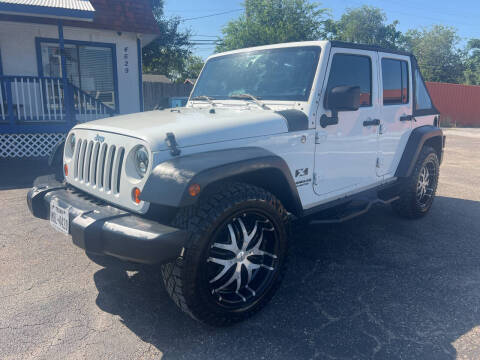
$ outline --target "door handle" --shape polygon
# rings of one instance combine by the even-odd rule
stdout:
[[[400,121],[411,121],[413,120],[413,116],[411,115],[402,115],[404,116],[400,116]]]
[[[371,120],[367,120],[363,122],[363,126],[367,127],[368,126],[379,126],[380,124],[380,120],[378,119],[375,119]]]

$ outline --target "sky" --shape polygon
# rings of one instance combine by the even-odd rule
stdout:
[[[411,29],[418,29],[436,24],[441,24],[455,27],[464,41],[470,38],[480,38],[480,0],[364,0],[320,0],[321,7],[329,9],[334,19],[339,19],[345,9],[364,5],[371,5],[381,8],[386,12],[389,23],[395,20],[400,22],[398,27],[402,32]],[[165,16],[178,16],[185,20],[182,26],[191,30],[194,35],[192,40],[201,40],[214,39],[218,36],[222,36],[221,29],[228,21],[236,19],[241,13],[243,0],[165,0]],[[214,44],[196,45],[193,52],[204,59],[214,52]]]

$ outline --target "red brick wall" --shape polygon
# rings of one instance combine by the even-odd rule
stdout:
[[[431,96],[433,102],[441,114],[441,124],[447,124],[448,122],[452,125],[468,127],[480,127],[480,86],[461,85],[457,84],[443,83],[425,82]]]

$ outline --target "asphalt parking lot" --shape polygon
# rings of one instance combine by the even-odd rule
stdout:
[[[289,269],[283,285],[269,306],[251,320],[228,328],[209,328],[193,321],[178,310],[167,296],[156,268],[125,266],[113,260],[102,266],[91,261],[63,235],[52,230],[47,222],[30,217],[25,200],[27,189],[33,178],[28,170],[12,170],[11,165],[0,165],[0,193],[0,359],[129,359],[212,359],[216,358],[237,359],[480,359],[480,130],[448,130],[447,149],[436,200],[430,214],[419,222],[398,219],[388,207],[377,207],[367,214],[343,224],[297,228],[292,241]]]

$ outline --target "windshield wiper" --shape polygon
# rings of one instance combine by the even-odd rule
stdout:
[[[242,93],[240,94],[233,94],[229,96],[229,98],[234,99],[249,99],[256,103],[257,105],[263,109],[268,110],[270,110],[270,108],[265,104],[259,100],[259,99],[252,95],[247,93]]]
[[[212,97],[211,97],[204,95],[199,95],[201,96],[196,96],[190,99],[194,101],[197,100],[202,100],[207,101],[210,105],[215,106],[215,104]]]

